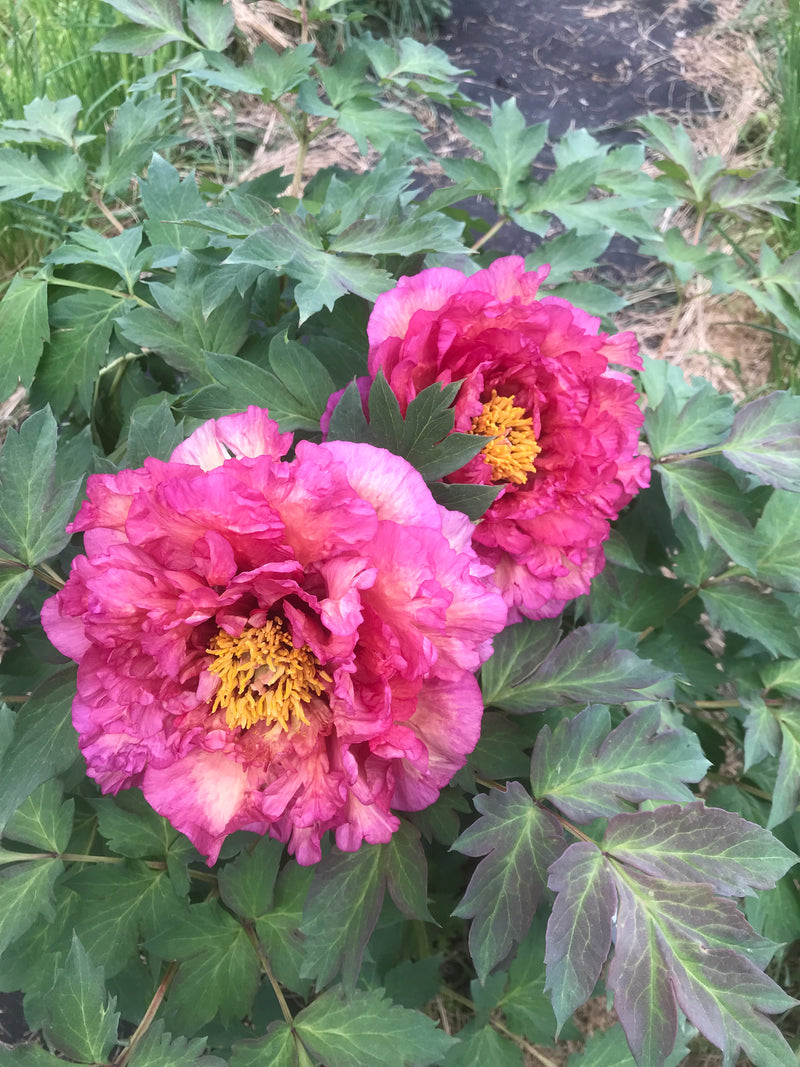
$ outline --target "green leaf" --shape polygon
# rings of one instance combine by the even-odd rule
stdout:
[[[531,781],[534,797],[548,799],[571,820],[582,823],[630,810],[637,803],[647,799],[691,801],[694,796],[684,783],[700,781],[709,765],[702,752],[696,735],[689,730],[661,730],[661,717],[657,709],[642,710],[626,718],[612,731],[609,710],[602,705],[590,705],[572,719],[563,719],[553,731],[545,724],[537,736],[531,763]]]
[[[296,864],[289,864],[279,873],[270,910],[254,921],[259,940],[270,961],[273,972],[282,985],[306,997],[311,982],[300,975],[305,958],[304,939],[300,932],[305,901],[314,873],[314,869],[301,867]]]
[[[735,175],[724,175],[718,179],[711,190],[712,204],[710,210],[728,212],[748,220],[754,218],[754,211],[764,211],[782,218],[786,217],[784,211],[776,205],[797,202],[800,189],[796,182],[787,179],[778,167],[761,170],[745,176]]]
[[[314,61],[313,57],[314,45],[308,42],[298,44],[278,54],[269,44],[263,43],[258,46],[247,63],[237,66],[224,55],[210,55],[206,57],[212,69],[196,73],[207,85],[220,87],[232,92],[244,92],[258,95],[267,103],[279,98],[286,93],[296,91],[308,77]]]
[[[209,352],[233,355],[241,348],[248,334],[250,298],[233,292],[221,306],[205,315],[202,307],[204,270],[199,260],[189,251],[183,251],[180,256],[172,285],[154,281],[148,284],[160,310],[150,307],[136,307],[117,323],[129,342],[157,351],[175,369],[189,374],[198,381],[207,382],[209,377],[204,354]]]
[[[259,980],[260,970],[258,956],[244,928],[215,901],[190,906],[186,914],[147,943],[147,948],[163,958],[181,961],[181,966],[170,988],[166,1024],[185,1034],[191,1034],[218,1014],[224,1024],[240,1019],[250,1011]]]
[[[550,269],[547,280],[549,286],[570,280],[573,273],[593,267],[610,242],[610,234],[601,232],[580,236],[573,232],[569,232],[542,243],[536,250],[525,258],[526,270],[533,270],[542,265],[549,265]]]
[[[249,236],[231,252],[224,264],[249,264],[280,273],[286,273],[298,282],[294,295],[300,314],[300,323],[323,307],[332,308],[339,297],[351,291],[371,301],[394,284],[392,277],[366,257],[341,256],[323,249],[320,237],[314,230],[312,221],[303,222],[296,216],[288,215]]]
[[[26,569],[20,569],[19,565],[6,566],[0,555],[0,623],[11,609],[33,576],[33,571]]]
[[[456,254],[463,252],[464,248],[461,238],[463,227],[459,221],[443,215],[426,213],[415,218],[381,218],[359,219],[337,233],[330,245],[330,251],[358,253],[368,249],[371,255],[397,254],[407,256],[423,252],[451,253]]]
[[[776,943],[790,944],[800,936],[800,897],[797,892],[795,881],[791,871],[779,881],[773,889],[758,892],[754,898],[748,898],[745,902],[745,913],[748,920],[758,933]]]
[[[232,1046],[231,1067],[306,1067],[312,1063],[287,1024],[281,1023],[266,1037],[258,1040],[237,1042]]]
[[[0,868],[0,953],[28,930],[42,914],[47,921],[54,918],[53,896],[53,885],[65,867],[60,860],[53,859],[18,863]]]
[[[66,193],[83,191],[86,165],[68,148],[53,150],[45,161],[12,148],[0,148],[0,202],[28,197],[34,200],[57,201]]]
[[[744,743],[745,759],[744,769],[747,770],[768,756],[777,756],[780,750],[781,740],[781,730],[777,717],[758,694],[740,697],[740,701],[749,713],[745,722],[745,739]]]
[[[761,482],[796,492],[800,491],[800,397],[784,392],[774,392],[743,406],[736,414],[730,435],[723,444],[722,453],[736,467],[756,476]]]
[[[0,140],[17,143],[34,142],[48,142],[61,144],[72,147],[77,147],[94,139],[93,135],[75,135],[75,125],[83,104],[77,95],[53,101],[45,97],[37,97],[31,103],[22,105],[24,118],[20,120],[10,119],[0,123]]]
[[[637,1067],[637,1063],[632,1055],[622,1026],[617,1024],[604,1031],[595,1031],[587,1040],[582,1052],[570,1054],[567,1061],[568,1067]],[[689,1048],[685,1040],[680,1040],[664,1061],[664,1067],[680,1067],[689,1054]]]
[[[189,0],[187,7],[187,23],[189,28],[199,39],[205,48],[212,51],[223,51],[231,42],[235,24],[232,8],[228,5],[221,5],[215,0]]]
[[[192,249],[202,247],[207,243],[207,236],[199,228],[181,224],[180,220],[185,219],[204,209],[204,202],[198,188],[194,172],[190,172],[182,181],[178,171],[158,154],[154,153],[148,166],[147,177],[139,180],[139,190],[143,207],[147,217],[143,228],[152,246],[164,245],[177,251],[183,248]],[[214,6],[217,12],[225,13],[231,9],[219,6],[214,1]]]
[[[301,931],[305,938],[305,961],[301,971],[301,976],[314,978],[318,989],[328,985],[341,969],[344,987],[351,992],[355,988],[365,947],[377,920],[384,897],[385,883],[381,846],[364,844],[356,853],[331,852],[317,867],[313,883],[307,897]]]
[[[82,483],[81,478],[59,485],[55,484],[57,426],[50,409],[42,409],[24,421],[18,432],[12,430],[7,434],[0,457],[0,551],[4,550],[17,560],[32,566],[58,553],[70,539],[64,528],[72,516],[74,502]]]
[[[74,918],[74,926],[93,959],[104,967],[107,978],[117,974],[139,953],[141,942],[182,921],[187,909],[179,899],[165,870],[154,870],[142,863],[130,862],[111,865],[93,865],[79,872],[70,884],[81,899]]]
[[[0,763],[0,780],[4,783],[0,794],[0,827],[4,827],[12,813],[41,784],[72,765],[78,757],[77,736],[72,725],[71,705],[75,695],[75,670],[70,668],[55,675],[39,686],[17,714],[13,738]]]
[[[358,96],[344,103],[339,110],[338,127],[353,137],[361,153],[366,155],[370,145],[378,152],[385,153],[398,144],[407,146],[406,153],[409,157],[426,155],[425,147],[419,133],[423,128],[411,114],[387,104],[381,104],[365,96]]]
[[[289,340],[287,333],[275,335],[270,343],[268,359],[271,369],[287,394],[292,409],[310,424],[309,428],[318,430],[320,418],[335,387],[325,367],[308,348],[298,342]]]
[[[224,399],[229,411],[241,410],[252,404],[267,408],[271,417],[277,421],[283,433],[295,430],[319,431],[320,418],[329,394],[320,408],[321,384],[330,381],[324,367],[309,350],[297,345],[302,351],[302,366],[294,366],[289,373],[289,379],[297,395],[272,371],[263,369],[240,358],[215,354],[207,355],[207,364],[212,375],[225,389]],[[279,336],[274,339],[277,367],[282,367],[286,359],[284,338]],[[295,342],[288,342],[294,351]],[[270,358],[274,351],[270,345]]]
[[[280,862],[284,852],[284,844],[265,836],[258,841],[252,851],[246,850],[239,854],[235,861],[226,865],[219,874],[219,888],[221,897],[227,906],[238,915],[249,920],[255,920],[271,912],[274,888]]]
[[[781,708],[779,719],[782,741],[778,771],[773,793],[773,801],[767,826],[771,828],[780,824],[793,815],[797,810],[800,799],[800,708],[795,704]]]
[[[433,482],[429,486],[434,499],[441,505],[451,510],[463,512],[471,521],[476,522],[482,517],[497,497],[503,486],[492,486],[438,482]]]
[[[156,95],[151,94],[144,97],[129,97],[120,107],[107,133],[101,160],[94,178],[110,196],[121,194],[127,189],[131,180],[151,159],[153,152],[175,142],[176,138],[169,135],[171,121],[177,113],[177,106],[169,100],[163,100]]]
[[[155,28],[181,36],[183,29],[179,4],[178,0],[108,0],[106,1],[128,19],[140,25]]]
[[[428,909],[427,898],[427,864],[418,829],[404,819],[399,828],[382,848],[384,869],[390,894],[396,906],[407,917],[422,921],[435,922]]]
[[[56,265],[90,263],[107,269],[118,275],[125,282],[129,293],[138,279],[141,267],[148,253],[139,254],[142,238],[142,226],[135,226],[127,229],[115,237],[106,237],[89,228],[70,232],[69,241],[57,248],[45,258],[45,262]]]
[[[113,852],[124,857],[160,860],[167,858],[171,852],[184,852],[191,850],[193,858],[197,855],[186,838],[176,830],[168,821],[153,810],[138,791],[129,789],[114,797],[103,797],[92,800],[92,806],[97,815],[99,832]]]
[[[25,1044],[6,1049],[0,1049],[0,1062],[3,1067],[58,1067],[63,1064],[64,1060],[52,1054],[39,1045]]]
[[[169,401],[163,397],[156,405],[148,398],[135,408],[130,419],[126,447],[125,462],[128,467],[134,469],[142,466],[146,458],[152,457],[166,461],[185,436],[182,422],[176,425],[172,413]]]
[[[98,1063],[106,1060],[111,1049],[116,1044],[119,1013],[114,1011],[115,1001],[106,997],[102,968],[95,967],[77,936],[73,935],[72,945],[64,966],[57,974],[55,984],[48,994],[42,998],[43,1022],[42,1031],[48,1045],[74,1060],[85,1063]]]
[[[800,660],[794,657],[790,660],[785,660],[775,663],[765,665],[760,671],[761,679],[766,690],[775,689],[792,696],[800,698]]]
[[[47,280],[43,277],[29,278],[17,273],[0,303],[0,335],[2,342],[0,365],[0,399],[5,399],[13,393],[20,379],[27,389],[32,381],[45,343],[50,337],[47,302]]]
[[[404,1067],[424,1067],[438,1063],[456,1041],[437,1027],[432,1019],[422,1013],[393,1005],[384,999],[382,990],[357,991],[347,1000],[342,999],[338,990],[331,990],[318,997],[295,1018],[295,1030],[312,1053],[329,1067],[373,1067],[377,1063],[389,1063]]]
[[[479,979],[483,983],[494,966],[508,955],[512,948],[524,938],[545,888],[548,868],[563,850],[564,842],[560,825],[552,815],[535,804],[519,783],[511,781],[505,793],[495,789],[487,795],[478,795],[473,802],[481,817],[456,840],[452,847],[466,856],[484,856],[474,872],[463,898],[453,914],[460,917],[473,919],[469,935],[469,946]]]
[[[28,995],[44,994],[53,986],[57,970],[61,966],[70,946],[74,927],[73,920],[77,898],[73,892],[65,887],[58,877],[63,868],[59,861],[50,861],[58,864],[54,869],[53,905],[46,901],[44,921],[33,921],[25,932],[4,949],[0,955],[0,990],[24,989]],[[38,1022],[33,1011],[26,1005],[28,1025],[37,1026]]]
[[[674,518],[684,512],[696,529],[701,544],[705,549],[712,539],[725,550],[733,562],[750,570],[754,570],[756,554],[753,530],[745,516],[748,510],[744,497],[729,474],[705,461],[688,459],[658,466],[665,495]]]
[[[62,787],[56,779],[50,779],[37,788],[20,806],[5,825],[4,836],[56,853],[63,852],[67,847],[72,829],[74,810],[74,800],[62,803]]]
[[[494,639],[492,656],[483,666],[481,672],[481,685],[485,706],[496,705],[520,683],[531,676],[557,645],[560,637],[560,619],[548,619],[539,621],[527,621],[507,627]]]
[[[491,126],[487,126],[482,120],[461,114],[455,116],[458,127],[483,153],[485,163],[493,169],[497,176],[499,188],[496,199],[498,211],[505,214],[511,208],[520,206],[523,195],[521,184],[529,178],[531,165],[544,146],[547,135],[547,123],[541,123],[528,128],[513,96],[498,107],[492,100],[491,113]]]
[[[709,585],[700,590],[700,596],[707,611],[712,625],[757,640],[774,656],[792,656],[800,654],[800,632],[797,621],[783,602],[773,595],[748,584],[736,581],[725,581]]]
[[[494,1067],[524,1067],[523,1051],[511,1041],[503,1037],[489,1024],[480,1026],[472,1022],[462,1029],[458,1035],[460,1043],[449,1052],[442,1067],[485,1067],[490,1064]]]
[[[517,655],[507,656],[502,635],[499,640],[506,656],[506,666],[490,691],[483,693],[487,702],[513,712],[525,714],[567,702],[584,703],[594,700],[610,703],[624,703],[654,696],[670,696],[672,691],[672,675],[619,646],[618,628],[612,624],[589,624],[572,631],[534,667],[531,662],[539,657],[525,654],[525,631],[508,640],[518,642],[521,647]]]
[[[755,527],[755,537],[757,557],[755,572],[760,580],[774,588],[800,593],[800,540],[795,533],[800,526],[800,494],[776,489],[769,498]]]
[[[83,292],[61,298],[52,305],[50,319],[53,331],[36,375],[35,389],[60,415],[68,409],[77,391],[79,401],[87,413],[91,413],[93,396],[98,371],[106,361],[115,320],[133,306],[132,301],[120,300],[106,293],[94,292]]]
[[[655,458],[659,459],[668,454],[690,452],[711,447],[719,443],[729,433],[733,420],[733,399],[729,396],[718,393],[710,383],[702,379],[693,379],[693,394],[684,402],[671,391],[666,392],[661,402],[654,406],[649,406],[645,418],[645,431]]]
[[[530,1041],[550,1045],[557,1028],[551,1000],[545,991],[545,944],[543,923],[535,921],[526,937],[521,943],[509,971],[507,987],[496,1007],[503,1012],[509,1027],[514,1033],[522,1034]],[[573,1036],[568,1033],[562,1036]]]
[[[172,1035],[164,1030],[164,1022],[158,1018],[144,1033],[127,1061],[128,1067],[196,1067],[226,1067],[225,1061],[215,1056],[203,1055],[206,1045],[206,1039],[202,1037],[191,1040],[179,1036],[172,1039]]]
[[[184,39],[182,34],[177,34],[170,31],[131,25],[127,24],[111,29],[91,50],[101,52],[110,52],[143,56],[150,55],[162,46]]]

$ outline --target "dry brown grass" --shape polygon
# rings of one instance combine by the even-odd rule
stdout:
[[[709,379],[718,389],[732,393],[737,399],[757,393],[770,379],[772,345],[768,334],[752,327],[764,320],[749,299],[738,294],[728,297],[706,295],[710,283],[701,280],[690,285],[681,309],[653,310],[646,300],[633,305],[619,319],[621,325],[636,332],[644,351],[679,364],[687,374],[699,374]],[[720,155],[728,167],[759,166],[759,145],[749,145],[742,137],[755,116],[767,108],[768,98],[761,73],[755,37],[757,26],[743,21],[744,0],[718,0],[716,20],[699,34],[676,41],[674,50],[685,78],[723,102],[718,114],[700,119],[683,118],[684,124],[690,127],[693,142],[702,155]],[[670,220],[669,225],[679,225],[691,241],[695,221],[687,212]]]

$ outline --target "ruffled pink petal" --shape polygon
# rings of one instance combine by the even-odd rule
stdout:
[[[449,268],[431,268],[413,276],[402,276],[394,289],[378,296],[368,324],[368,336],[370,348],[379,344],[388,337],[402,337],[411,318],[418,310],[437,310],[453,295],[459,292],[464,283],[464,277],[459,271]],[[375,373],[370,366],[370,374]]]
[[[204,423],[173,451],[171,458],[172,462],[196,465],[207,471],[219,466],[231,458],[238,458],[266,456],[277,460],[286,454],[292,443],[292,434],[280,434],[277,423],[270,419],[267,410],[251,406],[243,413],[226,416]]]

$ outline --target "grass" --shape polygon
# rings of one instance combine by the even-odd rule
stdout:
[[[772,141],[772,158],[777,165],[781,166],[789,178],[800,183],[800,0],[786,0],[785,16],[777,24],[775,29],[777,65],[771,81],[772,94],[778,106],[778,118]],[[795,204],[786,221],[778,220],[776,228],[783,251],[787,255],[800,250],[800,205]]]

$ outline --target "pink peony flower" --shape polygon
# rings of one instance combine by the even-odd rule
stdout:
[[[449,268],[434,268],[400,280],[396,287],[378,298],[369,322],[369,372],[373,378],[382,370],[403,410],[420,391],[433,383],[465,380],[455,403],[455,431],[491,435],[494,440],[447,481],[502,485],[502,491],[474,530],[473,543],[481,559],[490,565],[509,607],[509,621],[557,616],[568,601],[588,591],[590,579],[604,567],[603,541],[609,536],[609,524],[640,489],[649,484],[649,459],[636,455],[642,417],[629,376],[608,368],[610,363],[638,369],[641,364],[633,334],[598,334],[599,321],[557,297],[536,298],[549,267],[527,273],[521,257],[506,257],[469,277]]]
[[[302,865],[319,860],[321,835],[332,829],[339,849],[355,851],[363,842],[386,842],[400,822],[391,809],[419,810],[432,803],[478,741],[483,702],[473,673],[491,653],[491,638],[504,626],[507,608],[470,545],[469,521],[436,505],[421,477],[404,460],[366,444],[298,442],[294,460],[280,461],[292,442],[261,409],[206,423],[177,448],[168,463],[149,458],[142,469],[90,477],[87,498],[71,528],[85,533],[85,555],[76,557],[66,587],[44,605],[41,619],[54,645],[80,664],[73,718],[90,774],[106,793],[139,786],[150,803],[214,862],[226,835],[242,828],[285,840]]]

